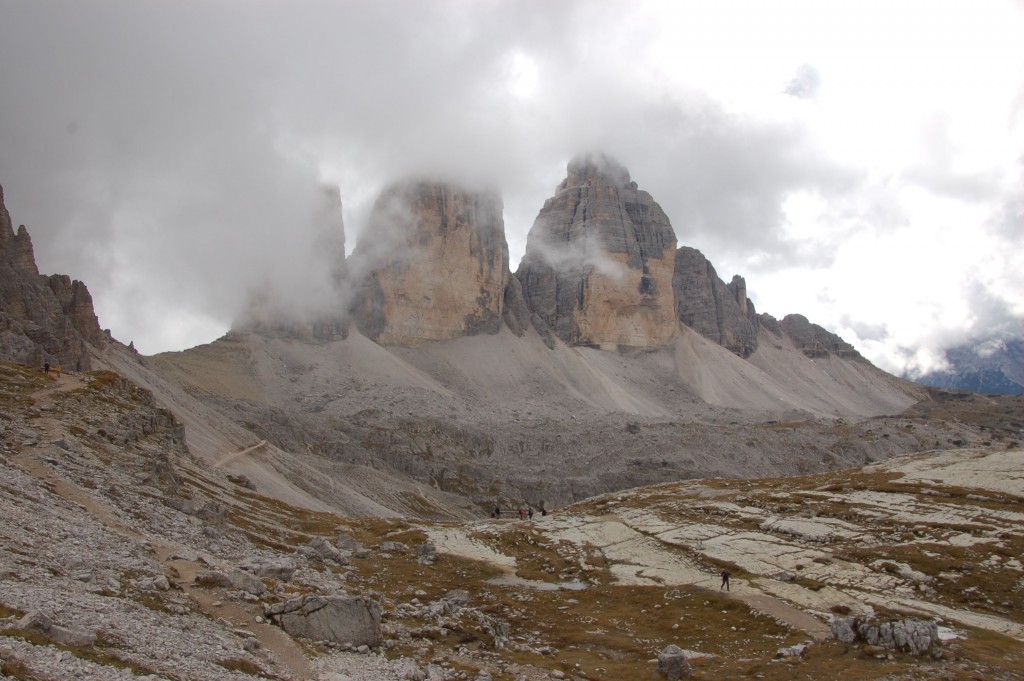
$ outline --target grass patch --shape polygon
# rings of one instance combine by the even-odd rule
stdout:
[[[278,676],[267,673],[259,666],[248,660],[240,658],[228,658],[230,659],[219,660],[215,662],[218,666],[231,671],[236,671],[251,676],[255,676],[260,678],[281,679]]]
[[[80,659],[89,661],[99,665],[131,670],[134,675],[139,676],[158,674],[155,670],[145,665],[124,658],[111,651],[122,646],[119,640],[103,632],[98,633],[95,645],[89,646],[74,646],[62,644],[52,640],[44,634],[38,631],[12,628],[0,629],[0,636],[19,638],[33,645],[42,646],[50,646],[70,653]]]

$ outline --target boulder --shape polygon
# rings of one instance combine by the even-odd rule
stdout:
[[[420,668],[413,659],[406,658],[402,658],[392,663],[391,668],[393,674],[399,679],[403,681],[425,681],[428,677],[427,672]]]
[[[261,595],[266,591],[266,587],[260,579],[252,574],[238,569],[229,569],[224,571],[218,570],[203,571],[196,574],[194,581],[196,585],[211,587],[217,587],[242,591],[254,595]]]
[[[690,678],[692,675],[692,670],[684,651],[678,646],[673,644],[666,647],[658,656],[657,673],[669,681],[677,681],[684,678]]]
[[[423,615],[425,619],[437,619],[442,616],[455,613],[469,605],[470,598],[468,591],[459,589],[449,591],[441,598],[429,604],[424,610]]]
[[[310,595],[306,595],[265,607],[265,614],[272,622],[280,626],[290,635],[317,641],[373,646],[381,645],[383,639],[380,625],[381,608],[378,603],[366,597]]]
[[[286,558],[277,558],[251,557],[245,559],[237,565],[240,569],[265,579],[272,579],[281,582],[287,582],[291,580],[297,568],[293,561]]]
[[[315,537],[307,544],[298,548],[296,552],[311,559],[319,560],[325,562],[330,561],[340,565],[345,565],[349,562],[347,557],[323,537]]]
[[[433,543],[428,541],[417,547],[417,562],[426,565],[430,565],[437,561],[438,553],[436,547]]]
[[[32,610],[25,615],[14,625],[18,629],[39,632],[55,642],[66,646],[75,647],[91,646],[95,644],[97,637],[95,633],[76,630],[63,627],[54,623],[51,617],[38,610]]]
[[[940,642],[936,622],[909,618],[884,622],[870,619],[850,618],[834,618],[831,625],[832,631],[837,639],[845,643],[854,643],[859,642],[871,646],[908,653],[915,656],[923,655]]]
[[[338,536],[335,544],[343,557],[348,558],[365,559],[372,555],[371,551],[360,544],[360,542],[351,536],[342,534]]]
[[[812,644],[811,642],[805,642],[795,645],[778,649],[775,656],[776,659],[780,659],[798,657],[802,657],[806,651]]]
[[[380,544],[379,550],[384,553],[390,553],[392,554],[397,553],[401,554],[406,552],[408,548],[404,543],[393,541],[385,541]]]

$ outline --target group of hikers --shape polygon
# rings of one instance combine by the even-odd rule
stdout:
[[[57,378],[59,378],[63,369],[59,366],[52,368],[49,362],[44,362],[43,368],[43,372],[47,374],[51,374],[51,371],[56,374]]]
[[[532,519],[534,515],[534,511],[532,506],[527,505],[518,507],[518,515],[521,520]],[[496,506],[489,517],[499,519],[502,517],[502,512],[500,506]],[[540,510],[541,516],[547,516],[547,511],[542,504]]]

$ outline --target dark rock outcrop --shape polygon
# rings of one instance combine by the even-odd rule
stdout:
[[[673,285],[675,292],[677,313],[679,321],[706,337],[745,359],[756,350],[759,321],[752,302],[747,298],[745,280],[737,275],[726,285],[718,276],[712,264],[696,249],[683,246],[676,251]]]
[[[842,338],[818,325],[811,323],[804,315],[794,314],[788,315],[780,322],[770,315],[762,314],[759,318],[762,326],[776,335],[786,335],[807,356],[813,358],[825,357],[831,355],[843,358],[866,361],[853,346],[846,342]]]
[[[385,191],[374,206],[368,228],[349,262],[350,270],[358,290],[352,308],[354,319],[363,334],[381,343],[410,345],[425,341],[442,340],[483,333],[492,334],[500,331],[509,277],[509,254],[504,231],[502,199],[495,193],[472,192],[441,183],[414,181],[395,184]]]
[[[676,238],[667,216],[648,193],[639,190],[624,167],[605,156],[588,156],[575,158],[568,166],[567,178],[558,186],[555,196],[547,200],[531,228],[524,257],[517,273],[527,305],[555,335],[567,343],[612,349],[654,347],[666,344],[675,336],[676,326],[672,285]]]
[[[87,370],[91,368],[89,345],[102,346],[107,339],[96,318],[92,298],[84,284],[65,275],[39,275],[31,239],[24,225],[13,231],[11,218],[3,202],[3,191],[0,187],[0,358],[25,364],[41,365],[45,362],[73,370]]]

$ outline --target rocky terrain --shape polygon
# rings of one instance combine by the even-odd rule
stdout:
[[[521,519],[516,508],[505,508],[500,518],[445,523],[405,518],[349,518],[292,506],[253,492],[251,481],[205,464],[190,453],[185,428],[146,391],[108,371],[56,376],[5,362],[0,372],[0,630],[0,667],[5,678],[28,679],[405,679],[653,679],[690,670],[696,678],[1016,678],[1024,655],[1024,567],[1019,560],[1024,544],[1024,450],[1005,439],[969,449],[944,449],[833,473],[794,478],[698,480],[631,490]],[[1024,413],[1020,398],[1006,397],[986,413]],[[964,411],[964,422],[982,426],[976,405]],[[719,591],[721,569],[731,570],[730,591]]]
[[[567,179],[539,215],[530,243],[553,239],[577,259],[557,271],[539,246],[515,275],[509,272],[498,198],[430,182],[397,184],[377,206],[388,249],[333,263],[334,292],[308,317],[289,316],[269,291],[224,339],[183,352],[144,357],[100,331],[85,284],[38,273],[27,229],[15,230],[0,202],[0,447],[0,677],[23,679],[285,679],[410,681],[685,678],[1018,678],[1024,633],[1021,617],[1024,404],[1021,399],[928,391],[877,370],[841,339],[798,315],[756,315],[741,277],[724,284],[700,253],[677,245],[667,218],[618,164],[591,158],[570,163]],[[328,252],[343,253],[343,241],[337,197],[327,201]],[[729,591],[719,589],[722,569],[732,575]]]

